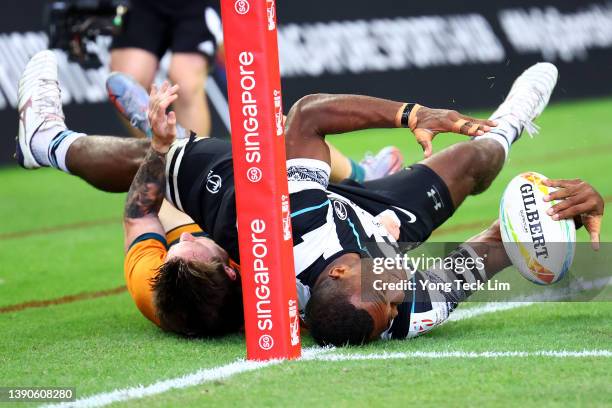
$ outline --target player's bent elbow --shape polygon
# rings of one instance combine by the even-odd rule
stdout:
[[[320,103],[329,98],[329,94],[311,94],[304,96],[294,103],[287,116],[287,127],[299,131],[294,133],[289,131],[287,136],[290,137],[290,133],[301,135],[307,134],[315,128],[321,115],[325,113],[326,104]]]

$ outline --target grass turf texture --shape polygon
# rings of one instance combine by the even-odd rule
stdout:
[[[612,360],[600,357],[555,359],[546,357],[528,358],[505,357],[496,359],[420,359],[325,362],[291,362],[182,390],[121,404],[147,406],[253,405],[326,404],[353,406],[392,404],[443,404],[447,406],[502,405],[519,402],[526,406],[607,405],[612,401],[611,376]],[[190,341],[164,334],[142,318],[126,293],[56,306],[0,314],[0,386],[76,386],[78,397],[148,383],[226,364],[245,355],[242,335],[207,341]],[[121,214],[124,196],[97,192],[78,179],[51,170],[27,171],[11,168],[1,169],[0,208],[3,220],[0,230],[0,307],[36,300],[52,299],[83,292],[105,290],[123,286]],[[532,141],[526,134],[513,148],[507,165],[488,191],[468,200],[432,238],[441,241],[461,241],[485,227],[496,217],[499,199],[506,183],[519,172],[533,170],[555,178],[581,177],[595,185],[604,197],[612,197],[612,184],[607,173],[612,155],[612,142],[604,120],[612,109],[612,99],[552,105],[538,122],[542,133]],[[514,351],[609,349],[612,336],[612,303],[549,303],[520,308],[447,324],[424,337],[410,341],[385,342],[339,351],[343,353],[378,353],[385,351]],[[374,152],[388,143],[400,146],[408,163],[419,160],[423,155],[407,130],[362,132],[329,138],[336,146],[357,160],[367,149]],[[435,150],[462,139],[458,136],[440,135],[434,143]],[[601,240],[612,243],[612,219],[607,214]],[[588,239],[584,231],[579,231],[578,240]],[[306,335],[304,345],[313,345]]]

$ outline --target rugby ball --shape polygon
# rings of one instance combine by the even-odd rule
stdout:
[[[501,234],[504,247],[512,263],[525,278],[537,284],[547,285],[559,281],[569,269],[574,258],[576,234],[575,225],[573,219],[555,221],[545,212],[559,201],[545,202],[542,197],[553,192],[555,188],[545,186],[542,182],[547,177],[534,172],[522,173],[513,179],[506,188],[501,201],[499,212]]]

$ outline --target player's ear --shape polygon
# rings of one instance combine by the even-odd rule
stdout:
[[[236,271],[229,266],[228,265],[224,265],[224,269],[230,280],[234,281],[237,279],[237,275]]]
[[[196,239],[192,234],[187,232],[183,232],[180,236],[180,241],[182,242],[187,241],[191,242],[196,240]]]
[[[349,269],[348,265],[344,265],[340,264],[342,265],[337,265],[330,269],[327,275],[333,279],[340,279],[344,277],[347,273]]]

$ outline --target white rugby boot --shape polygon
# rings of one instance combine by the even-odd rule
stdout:
[[[490,117],[491,120],[505,119],[515,127],[518,132],[519,137],[523,130],[526,130],[531,137],[538,133],[539,127],[532,122],[541,114],[548,103],[558,79],[558,70],[552,63],[538,63],[525,70],[515,81],[508,95],[504,101]]]
[[[395,173],[402,169],[403,165],[403,157],[401,152],[396,146],[388,146],[381,149],[375,156],[368,152],[360,163],[365,173],[364,181],[368,181],[378,179]]]
[[[56,55],[51,51],[45,50],[34,55],[28,63],[19,82],[18,93],[19,131],[17,140],[15,157],[21,166],[28,169],[34,169],[42,166],[36,159],[33,153],[31,144],[33,138],[38,132],[51,131],[58,133],[66,129],[65,120],[62,108],[61,95],[58,80],[58,72]]]

